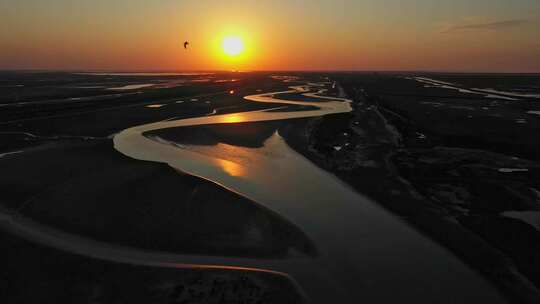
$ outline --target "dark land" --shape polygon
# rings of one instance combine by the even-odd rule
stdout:
[[[389,74],[365,73],[336,75],[332,78],[337,80],[354,100],[354,109],[352,113],[327,116],[305,122],[297,122],[302,126],[292,133],[290,144],[322,167],[335,173],[341,178],[415,226],[429,236],[448,247],[471,265],[490,278],[511,295],[512,300],[535,303],[538,299],[540,280],[539,248],[540,199],[538,191],[540,184],[539,141],[540,116],[527,112],[540,110],[540,99],[528,98],[513,101],[461,93],[455,90],[440,88],[427,88],[411,78],[415,74]],[[516,85],[529,88],[534,94],[540,86],[540,75],[475,75],[417,74],[426,77],[456,83],[465,88],[467,83],[474,83],[475,87],[511,90]]]
[[[267,76],[254,76],[220,74],[215,76],[135,76],[74,75],[67,73],[6,73],[1,81],[0,144],[2,175],[0,183],[2,211],[8,215],[27,218],[46,226],[96,241],[145,250],[190,254],[287,259],[292,252],[296,256],[315,256],[316,248],[301,230],[271,211],[241,196],[202,179],[177,172],[167,165],[133,160],[114,150],[111,135],[131,126],[168,119],[207,115],[215,110],[217,114],[261,109],[269,106],[243,100],[243,95],[256,94],[258,90],[271,91],[283,87],[279,81],[260,81]],[[210,268],[193,269],[180,266],[167,269],[126,265],[102,261],[32,244],[15,236],[2,233],[3,284],[2,299],[10,303],[96,302],[101,303],[184,303],[189,300],[204,303],[300,303],[306,301],[288,277],[264,272]],[[162,87],[117,92],[107,89],[141,82],[164,83]],[[233,78],[244,78],[233,82],[221,82]]]
[[[540,75],[500,75],[353,73],[293,73],[304,80],[322,81],[328,78],[338,83],[353,101],[354,112],[321,117],[272,122],[187,127],[171,136],[164,133],[148,134],[179,142],[212,145],[221,142],[239,146],[258,147],[277,129],[289,145],[319,166],[333,173],[456,254],[498,286],[516,303],[534,303],[539,299],[540,277],[540,152],[540,116],[529,112],[540,111],[540,99],[526,97],[515,100],[492,98],[445,88],[427,87],[410,77],[421,76],[453,83],[462,88],[492,88],[503,91],[537,94],[540,90]],[[2,72],[0,80],[0,154],[7,153],[1,157],[0,204],[7,213],[25,217],[50,227],[99,241],[144,249],[193,254],[287,259],[293,254],[308,259],[318,254],[315,246],[298,227],[254,202],[202,179],[177,172],[166,165],[132,160],[113,150],[111,135],[133,126],[168,119],[257,110],[277,106],[242,100],[245,95],[286,90],[291,83],[268,77],[269,73],[224,73],[194,76],[124,76],[59,73],[22,73]],[[3,297],[11,303],[82,302],[94,299],[100,303],[146,302],[177,303],[200,296],[202,302],[219,303],[224,292],[207,295],[210,284],[217,280],[232,290],[241,282],[260,292],[253,296],[254,303],[296,303],[305,301],[290,281],[279,275],[220,269],[166,269],[119,264],[76,255],[35,244],[2,232]],[[114,87],[153,82],[154,87],[129,90],[109,90]],[[232,295],[231,303],[239,303],[248,296]],[[297,93],[282,99],[302,100]],[[191,287],[192,294],[183,293]]]
[[[3,303],[194,303],[305,303],[305,297],[297,291],[297,288],[286,275],[259,271],[248,271],[240,269],[224,269],[205,267],[172,266],[160,268],[107,262],[67,253],[36,244],[3,232],[0,235],[2,242],[2,271],[0,275],[0,295]]]

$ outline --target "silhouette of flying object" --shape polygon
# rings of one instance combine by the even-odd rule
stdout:
[[[189,47],[189,42],[187,41],[185,41],[183,45],[184,45],[184,49],[187,49],[188,45]]]

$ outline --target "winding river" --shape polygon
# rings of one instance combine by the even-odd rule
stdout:
[[[351,111],[351,101],[345,98],[324,96],[326,83],[306,83],[284,91],[245,96],[246,101],[307,106],[309,110],[288,112],[269,109],[265,110],[199,117],[153,123],[126,129],[114,137],[114,146],[120,152],[135,159],[166,163],[175,169],[213,182],[242,195],[276,212],[299,227],[312,239],[320,253],[318,257],[296,257],[282,260],[170,255],[138,256],[133,252],[124,252],[124,255],[145,260],[150,259],[170,263],[252,267],[287,273],[296,280],[314,303],[380,303],[395,302],[456,303],[499,303],[506,302],[492,286],[452,254],[416,231],[403,222],[351,188],[333,175],[319,168],[289,147],[277,131],[267,139],[262,148],[241,147],[222,143],[210,146],[180,144],[147,135],[152,131],[189,126],[268,121],[320,116]],[[283,94],[299,94],[301,100],[294,101],[278,98]]]

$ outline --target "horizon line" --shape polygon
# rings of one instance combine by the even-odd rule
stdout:
[[[11,68],[0,68],[0,72],[28,72],[71,73],[210,73],[261,73],[438,73],[461,74],[540,74],[540,71],[531,72],[505,71],[485,71],[480,70],[476,71],[456,70],[420,69],[416,70],[412,69],[353,69],[349,70],[345,69],[301,69],[251,70],[229,70],[211,69],[189,70],[172,70],[150,69],[136,69],[132,70],[122,69],[79,69],[75,68],[59,69],[19,68],[15,69]]]

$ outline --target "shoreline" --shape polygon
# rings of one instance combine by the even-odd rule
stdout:
[[[283,136],[291,147],[323,169],[333,173],[357,190],[371,198],[389,211],[403,218],[414,227],[441,245],[449,249],[474,269],[481,273],[505,292],[509,299],[519,299],[525,303],[535,303],[540,301],[540,293],[537,287],[519,271],[513,261],[476,233],[471,231],[445,210],[425,199],[410,182],[402,178],[393,160],[398,149],[396,139],[402,136],[395,127],[390,125],[374,104],[357,95],[352,114],[338,114],[298,121],[295,128],[290,127],[282,131]],[[335,150],[336,147],[352,147],[348,150]],[[376,148],[362,148],[362,146],[370,146]],[[368,180],[361,177],[370,176]],[[364,128],[361,133],[358,127]],[[376,130],[388,130],[383,132]]]

